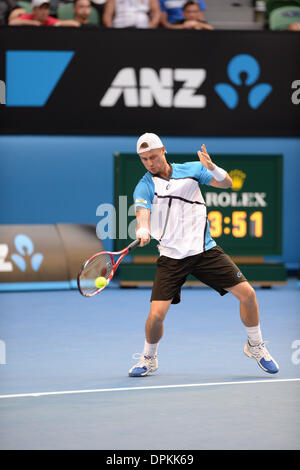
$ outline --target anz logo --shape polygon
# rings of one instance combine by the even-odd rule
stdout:
[[[28,270],[28,263],[29,263],[34,272],[39,270],[41,265],[44,258],[41,253],[34,253],[34,245],[31,239],[27,235],[19,234],[15,237],[14,242],[17,253],[12,253],[11,258],[12,262],[6,260],[8,253],[9,249],[7,244],[0,244],[0,272],[13,272],[13,263],[16,265],[20,271],[24,272]]]
[[[206,71],[202,69],[161,68],[158,73],[153,68],[142,68],[136,73],[134,68],[127,67],[120,70],[115,77],[113,81],[100,102],[101,107],[114,107],[122,95],[125,107],[140,107],[149,108],[153,106],[155,102],[159,107],[166,108],[204,108],[206,105],[206,96],[196,93],[206,79]],[[175,82],[183,82],[183,85],[174,93]]]
[[[272,86],[267,83],[257,83],[260,75],[260,66],[256,59],[250,55],[242,54],[232,58],[229,63],[227,69],[227,73],[230,83],[219,83],[215,86],[215,90],[221,99],[229,109],[235,109],[239,103],[239,99],[238,88],[244,84],[245,86],[249,87],[248,100],[248,104],[252,109],[256,109],[261,106],[261,105],[270,94],[272,90]],[[241,76],[242,72],[245,76],[245,81],[243,82]]]
[[[140,107],[145,108],[151,108],[155,104],[162,108],[195,108],[199,109],[207,107],[207,98],[200,90],[207,77],[207,71],[202,68],[162,68],[157,71],[151,68],[142,68],[137,71],[133,68],[127,66],[118,72],[99,103],[100,107],[114,107],[122,96],[125,107],[132,108]],[[260,65],[254,57],[242,53],[232,58],[228,64],[227,73],[230,83],[218,83],[214,88],[215,92],[229,109],[235,109],[239,103],[238,87],[244,84],[241,78],[242,72],[246,76],[245,85],[251,87],[248,98],[249,107],[256,110],[272,91],[272,86],[267,83],[257,83],[260,75]],[[178,82],[183,83],[178,88]]]

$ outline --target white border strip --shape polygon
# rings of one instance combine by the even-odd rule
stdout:
[[[145,390],[166,389],[183,388],[198,387],[217,386],[236,385],[247,384],[268,383],[293,382],[300,381],[300,378],[291,378],[289,379],[274,379],[252,380],[243,381],[221,382],[215,382],[195,384],[187,384],[167,385],[153,386],[131,387],[115,388],[97,389],[75,390],[64,391],[46,392],[30,393],[18,394],[0,395],[0,399],[9,398],[35,397],[57,395],[65,395],[76,394],[89,393],[112,392],[130,391]]]

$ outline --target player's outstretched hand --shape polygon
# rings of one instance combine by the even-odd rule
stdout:
[[[204,166],[209,170],[214,170],[215,166],[212,161],[208,153],[204,144],[201,147],[201,152],[200,149],[197,153],[200,160],[203,165]]]

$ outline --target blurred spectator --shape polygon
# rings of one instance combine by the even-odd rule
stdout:
[[[93,7],[97,10],[99,17],[100,24],[102,24],[102,18],[105,6],[106,0],[92,0],[92,7]]]
[[[65,6],[66,5],[73,6],[74,2],[73,0],[50,0],[50,14],[52,13],[55,17],[57,12],[61,10],[61,8]],[[95,15],[92,10],[96,10],[98,18],[98,22],[100,26],[106,0],[91,0],[92,14],[92,16],[96,16]]]
[[[183,5],[182,13],[184,18],[181,20],[176,20],[173,24],[174,29],[193,29],[202,30],[204,29],[211,30],[214,28],[205,21],[199,19],[200,8],[199,4],[197,0],[189,0]]]
[[[80,23],[82,25],[90,24],[89,23],[89,18],[91,14],[91,4],[90,0],[75,0],[74,3],[74,19]]]
[[[161,14],[161,23],[163,27],[173,29],[179,29],[174,27],[175,22],[185,19],[183,15],[183,7],[187,0],[160,0],[160,5],[162,13]],[[207,8],[203,0],[198,0],[199,6],[198,18],[196,19],[200,20],[205,21],[205,17],[203,11]]]
[[[9,25],[17,25],[40,26],[80,26],[79,22],[72,20],[62,20],[49,16],[49,8],[50,0],[32,0],[32,13],[24,13],[14,18],[9,18]]]
[[[100,24],[99,15],[96,9],[91,6],[91,0],[75,0],[71,3],[59,3],[57,10],[57,18],[61,20],[74,20],[78,22],[82,26],[99,26]]]
[[[298,31],[299,33],[300,29],[300,22],[293,22],[295,23],[291,23],[288,28],[289,31]]]
[[[269,29],[274,30],[283,30],[298,31],[300,22],[300,0],[266,0],[266,8],[268,16],[269,22]]]
[[[7,25],[10,15],[17,17],[20,14],[26,12],[22,9],[20,9],[18,5],[16,0],[0,0],[0,25]]]
[[[102,19],[105,27],[124,28],[155,28],[159,25],[160,19],[160,14],[161,14],[158,0],[108,0],[106,2]]]

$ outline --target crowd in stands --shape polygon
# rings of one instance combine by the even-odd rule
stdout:
[[[272,30],[279,30],[300,31],[300,0],[266,0],[266,12],[268,19],[269,28]]]
[[[205,16],[206,5],[204,0],[67,0],[0,0],[0,25],[21,26],[27,25],[32,26],[44,26],[122,28],[151,28],[213,30],[213,26],[206,21]],[[300,0],[263,0],[265,4],[266,29],[300,31]]]
[[[6,24],[12,26],[22,25],[41,26],[60,26],[122,28],[156,28],[161,27],[173,29],[214,29],[205,20],[204,14],[205,6],[204,0],[104,0],[31,0],[0,0],[0,24]]]

